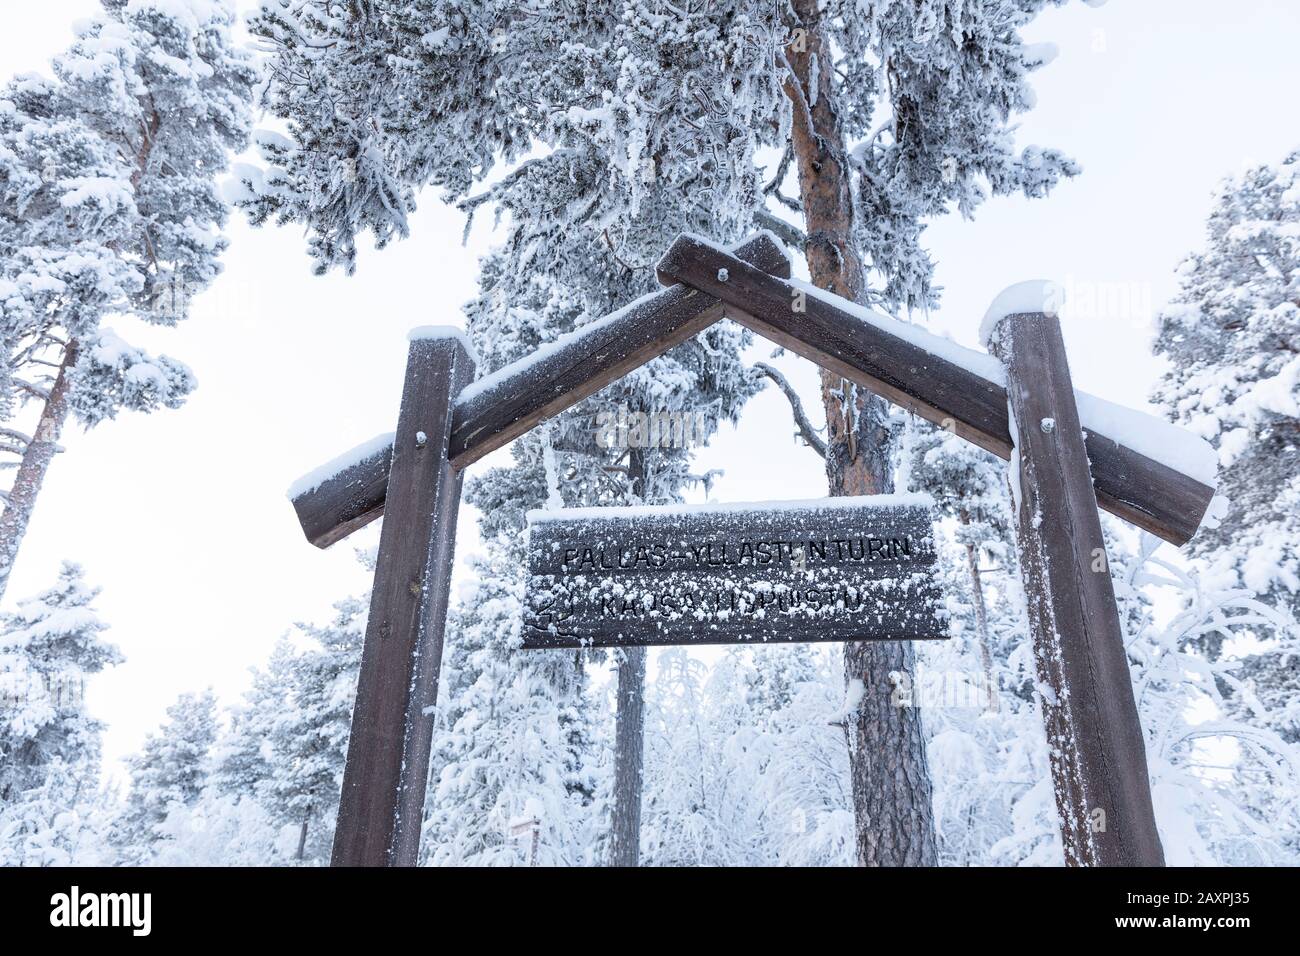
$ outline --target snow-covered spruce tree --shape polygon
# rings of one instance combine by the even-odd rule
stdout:
[[[1181,263],[1179,293],[1161,316],[1155,347],[1169,362],[1154,397],[1176,419],[1215,444],[1220,456],[1220,493],[1228,500],[1227,513],[1215,527],[1203,527],[1189,547],[1211,587],[1226,590],[1243,585],[1265,602],[1286,608],[1294,618],[1300,610],[1300,151],[1275,165],[1261,165],[1221,184],[1208,221],[1206,246]],[[1293,700],[1300,681],[1300,653],[1293,628],[1256,635],[1282,639],[1245,659],[1240,673],[1269,714],[1273,727],[1291,741],[1300,740],[1300,717]],[[1196,640],[1213,659],[1220,654],[1222,635],[1213,632]],[[1253,708],[1238,700],[1237,713],[1249,717]]]
[[[537,865],[593,864],[586,850],[592,839],[592,782],[586,773],[590,750],[582,674],[575,652],[547,654],[543,662],[529,665],[521,658],[537,653],[519,651],[524,581],[513,570],[524,558],[518,535],[489,539],[486,554],[470,560],[470,579],[449,617],[448,642],[441,684],[422,855],[432,865],[525,865],[531,860],[531,834],[512,835],[512,828],[534,820],[539,829]]]
[[[327,626],[298,625],[312,644],[294,658],[292,672],[292,705],[275,724],[271,739],[275,765],[265,792],[275,819],[292,823],[298,830],[296,861],[325,863],[329,860],[358,677],[368,601],[356,597],[339,603],[335,619]]]
[[[658,9],[625,0],[528,8],[507,2],[366,0],[345,6],[322,0],[267,0],[253,26],[274,54],[268,106],[289,123],[289,136],[263,138],[271,170],[241,170],[244,203],[256,219],[304,223],[318,268],[354,265],[357,233],[370,230],[379,246],[405,233],[418,188],[432,184],[468,206],[491,200],[511,218],[497,284],[502,308],[538,274],[556,281],[587,319],[651,286],[650,265],[675,234],[686,229],[728,240],[762,222],[803,243],[814,283],[852,298],[895,306],[932,303],[931,262],[919,243],[923,220],[954,208],[968,216],[990,192],[1041,195],[1075,166],[1053,149],[1014,150],[1008,119],[1033,105],[1027,75],[1050,58],[1050,49],[1025,47],[1018,30],[1052,0],[889,0],[776,5],[750,0]],[[850,646],[846,671],[873,688],[850,734],[862,863],[933,862],[928,786],[918,722],[887,705],[883,676],[912,663],[907,645]],[[821,395],[831,424],[826,468],[832,494],[888,492],[890,457],[879,404],[827,374]],[[692,342],[643,375],[696,398],[679,356],[700,356],[718,384],[746,381],[728,371],[742,337],[714,329],[707,350]],[[641,492],[625,487],[612,498],[655,500],[661,473],[678,474],[655,455]],[[500,183],[474,198],[470,192],[500,162],[520,165]],[[803,214],[804,231],[780,226],[768,202]],[[799,198],[780,192],[793,165]],[[765,173],[756,164],[762,146],[776,150]]]
[[[275,770],[272,740],[276,725],[291,706],[295,648],[287,638],[282,638],[273,647],[265,666],[252,668],[251,683],[240,701],[227,709],[227,725],[212,747],[209,783],[213,790],[236,801],[248,799],[265,802],[265,790]]]
[[[91,605],[99,591],[86,583],[80,566],[65,561],[54,587],[20,604],[16,613],[4,616],[0,652],[0,809],[23,799],[26,792],[41,791],[52,764],[60,763],[63,778],[73,780],[88,798],[98,790],[100,744],[104,724],[85,713],[84,698],[87,677],[123,660],[117,648],[99,635],[106,628]]]
[[[158,842],[164,838],[163,825],[173,808],[192,806],[199,800],[208,782],[211,750],[217,735],[218,726],[214,694],[209,690],[199,694],[183,694],[167,710],[168,719],[158,731],[148,736],[140,753],[128,759],[130,789],[121,815],[114,828],[113,839],[125,863],[149,863],[159,851]]]
[[[327,625],[297,624],[306,642],[278,641],[265,667],[254,669],[251,686],[240,703],[231,709],[228,728],[213,746],[209,780],[216,797],[236,803],[253,802],[276,830],[291,829],[294,839],[280,860],[322,865],[329,860],[364,634],[365,598],[357,597],[338,602],[334,619]],[[226,818],[229,809],[216,800],[200,810]],[[270,856],[279,851],[269,845],[263,849]]]
[[[776,864],[795,866],[852,866],[857,860],[856,837],[848,754],[845,746],[846,714],[843,673],[838,654],[824,646],[792,645],[800,654],[785,666],[778,664],[787,649],[775,646],[754,648],[755,677],[751,679],[750,710],[762,736],[756,747],[760,769],[756,795],[763,803],[763,841]],[[763,677],[764,672],[780,667],[778,680]]]
[[[646,864],[669,866],[732,865],[770,865],[776,861],[763,831],[767,804],[758,785],[763,764],[762,732],[751,714],[747,695],[749,672],[743,652],[732,650],[717,660],[711,668],[682,648],[669,648],[657,656],[658,670],[647,694],[647,717],[644,816]]]
[[[226,241],[217,233],[227,212],[215,189],[215,177],[226,168],[227,150],[244,148],[254,74],[249,55],[231,43],[231,5],[225,0],[103,0],[104,13],[79,25],[75,42],[53,61],[53,79],[23,75],[0,91],[0,414],[7,423],[0,432],[0,448],[17,457],[17,470],[0,515],[0,596],[4,590],[63,426],[70,415],[90,427],[126,408],[146,411],[179,405],[195,384],[184,364],[131,347],[102,324],[108,315],[131,315],[166,326],[185,318],[188,300],[214,279]],[[29,435],[11,421],[27,407],[36,423]]]
[[[44,780],[40,785],[21,794],[18,799],[0,807],[0,866],[105,866],[113,862],[104,839],[117,809],[108,790],[98,790],[95,776],[87,777],[83,766],[70,767],[57,758],[46,766]]]
[[[1130,545],[1117,534],[1109,537],[1108,552],[1119,599],[1140,716],[1147,741],[1154,806],[1170,865],[1295,865],[1300,855],[1300,747],[1267,728],[1272,718],[1266,706],[1243,683],[1241,663],[1224,655],[1212,660],[1202,649],[1210,637],[1222,644],[1266,630],[1279,630],[1289,625],[1285,616],[1252,596],[1250,589],[1226,585],[1222,578],[1190,571],[1157,556],[1160,540],[1144,532]],[[1180,612],[1161,626],[1152,612],[1152,591],[1161,588],[1173,590]]]

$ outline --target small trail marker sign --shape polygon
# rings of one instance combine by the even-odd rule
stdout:
[[[751,505],[604,508],[530,512],[530,581],[523,633],[524,648],[760,643],[772,641],[920,640],[947,637],[940,593],[932,572],[935,561],[930,500],[919,494]]]

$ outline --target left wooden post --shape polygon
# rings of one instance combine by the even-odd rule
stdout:
[[[453,400],[474,377],[474,361],[458,337],[440,329],[412,334],[389,475],[382,530],[331,859],[332,866],[414,866],[418,854],[453,554],[462,475],[448,463]]]

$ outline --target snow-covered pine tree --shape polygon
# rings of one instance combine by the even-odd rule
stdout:
[[[845,745],[847,711],[841,656],[826,645],[792,645],[789,649],[775,646],[755,647],[753,657],[756,673],[751,680],[750,710],[763,736],[756,747],[761,767],[756,793],[763,803],[763,840],[774,863],[791,866],[852,866],[857,860],[855,825],[848,754]],[[787,649],[798,654],[781,663]],[[763,677],[764,672],[777,671],[778,678]]]
[[[648,689],[645,780],[645,862],[651,865],[676,866],[724,865],[739,866],[770,865],[775,862],[764,828],[768,805],[759,784],[764,764],[763,734],[751,712],[747,691],[751,676],[744,652],[732,649],[709,666],[683,648],[669,648],[658,655],[656,677]]]
[[[104,843],[104,835],[110,827],[116,808],[108,791],[98,789],[98,782],[94,775],[87,776],[84,766],[70,766],[57,758],[46,765],[43,782],[0,807],[0,866],[103,866],[112,864],[111,854]]]
[[[0,808],[22,799],[23,793],[42,789],[51,765],[58,761],[65,777],[74,779],[88,797],[98,789],[100,740],[104,724],[85,713],[84,698],[87,677],[123,659],[117,647],[100,637],[105,627],[91,604],[99,592],[85,582],[81,566],[65,561],[54,586],[19,605],[17,612],[4,616],[0,648],[0,784]]]
[[[976,5],[940,0],[836,5],[831,17],[818,0],[793,0],[797,28],[784,60],[792,74],[785,83],[795,107],[790,139],[808,240],[805,250],[813,283],[847,298],[889,307],[927,305],[935,300],[931,263],[919,241],[924,219],[955,208],[968,217],[991,191],[1039,196],[1078,168],[1059,152],[1030,147],[1016,154],[1008,122],[1011,114],[1034,106],[1026,75],[1053,57],[1052,47],[1026,47],[1018,31],[1045,6],[1046,2],[995,2]],[[847,721],[859,862],[866,865],[932,864],[938,861],[922,730],[915,711],[892,705],[889,675],[914,671],[915,654],[908,643],[867,642],[845,645],[846,682],[865,687]],[[822,398],[828,429],[825,458],[831,495],[892,492],[890,432],[883,403],[823,369]]]
[[[242,201],[256,219],[305,224],[317,268],[355,267],[356,235],[369,229],[379,246],[406,233],[417,190],[431,184],[472,209],[489,200],[510,216],[507,239],[490,287],[503,317],[539,275],[556,284],[586,320],[652,286],[651,264],[675,234],[691,230],[727,240],[762,223],[803,244],[814,283],[849,297],[889,305],[930,304],[932,266],[919,241],[924,219],[955,209],[969,216],[990,192],[1041,195],[1076,167],[1053,149],[1014,150],[1009,118],[1034,103],[1026,76],[1051,58],[1051,47],[1023,45],[1018,31],[1052,0],[826,2],[741,0],[659,10],[618,0],[521,8],[512,2],[369,0],[343,7],[321,0],[267,0],[251,27],[274,51],[268,106],[288,122],[290,135],[261,138],[270,170],[241,169]],[[851,646],[845,666],[850,679],[871,681],[873,707],[860,710],[850,736],[863,863],[933,862],[933,840],[897,841],[889,833],[930,831],[928,787],[879,787],[880,778],[925,782],[923,744],[917,723],[879,699],[884,674],[912,664],[906,644]],[[743,335],[717,326],[604,395],[605,402],[691,400],[690,410],[709,410],[699,391],[713,388],[724,401],[710,417],[727,418],[756,385],[734,367]],[[827,374],[821,392],[830,427],[827,472],[832,494],[888,492],[890,455],[880,405]],[[629,463],[594,454],[594,469],[569,457],[558,467],[564,501],[573,499],[571,468],[594,479],[584,493],[607,493],[610,501],[672,499],[683,477],[685,455],[648,459],[642,490],[624,477]],[[499,184],[472,198],[471,191],[499,163],[518,164]],[[769,201],[803,214],[803,233],[774,217]],[[800,197],[780,193],[793,164]],[[765,175],[758,165],[761,147],[775,148]],[[549,336],[526,317],[520,332]],[[520,454],[537,469],[536,442]]]
[[[134,315],[150,323],[170,325],[186,317],[188,300],[216,277],[225,241],[218,232],[227,211],[216,191],[215,177],[226,168],[228,150],[244,148],[254,72],[250,55],[232,44],[232,10],[227,0],[103,0],[104,13],[79,25],[75,42],[53,62],[54,79],[25,74],[0,91],[0,404],[0,448],[18,457],[16,474],[0,515],[0,596],[4,590],[65,421],[71,415],[89,427],[126,409],[148,410],[179,405],[195,385],[189,369],[171,358],[147,356],[101,324],[108,315]],[[8,422],[30,404],[36,421],[29,435]]]
[[[1300,747],[1267,728],[1272,721],[1268,708],[1242,684],[1240,662],[1223,655],[1214,660],[1204,653],[1205,637],[1214,636],[1223,644],[1266,630],[1279,630],[1289,626],[1286,616],[1253,597],[1250,590],[1158,557],[1161,541],[1146,532],[1134,537],[1128,529],[1108,535],[1107,549],[1121,611],[1141,721],[1146,737],[1154,806],[1170,865],[1294,865],[1300,853],[1300,806],[1295,799],[1300,780]],[[1178,612],[1165,624],[1153,611],[1152,592],[1161,588],[1172,591]]]
[[[570,865],[595,862],[585,852],[592,839],[592,783],[586,773],[591,754],[582,673],[576,653],[552,653],[542,663],[526,664],[521,657],[538,653],[519,651],[524,581],[514,570],[523,560],[523,546],[517,534],[488,540],[486,554],[470,559],[470,578],[449,617],[447,648],[440,690],[423,847],[423,860],[434,865],[524,865],[530,861],[530,833],[512,836],[512,827],[526,828],[527,821],[538,821],[538,865]]]
[[[265,792],[275,819],[292,822],[299,829],[295,859],[301,862],[329,862],[361,657],[368,600],[356,597],[338,603],[334,620],[328,626],[298,625],[312,644],[293,660],[291,702],[274,725],[271,741],[276,766]]]
[[[1220,493],[1227,499],[1226,513],[1215,527],[1204,526],[1189,547],[1209,586],[1218,590],[1248,587],[1265,603],[1286,609],[1294,620],[1300,609],[1300,152],[1293,152],[1278,164],[1258,166],[1221,184],[1208,220],[1206,246],[1179,266],[1180,290],[1160,317],[1155,349],[1169,361],[1154,396],[1173,418],[1210,440],[1220,452]],[[1240,674],[1260,708],[1239,697],[1233,711],[1249,720],[1267,712],[1272,727],[1292,742],[1300,740],[1300,713],[1293,693],[1300,684],[1300,652],[1294,628],[1264,628],[1254,637],[1279,639],[1245,658]],[[1213,631],[1195,640],[1212,659],[1219,657],[1224,635]]]
[[[157,732],[148,736],[140,753],[128,759],[131,785],[122,813],[114,828],[113,841],[119,848],[124,862],[139,864],[149,862],[158,851],[157,843],[165,837],[163,826],[173,808],[192,806],[199,800],[208,782],[211,751],[218,732],[215,697],[210,689],[200,694],[183,694],[167,710],[168,719]]]
[[[1281,164],[1259,166],[1221,184],[1208,220],[1205,249],[1188,256],[1179,267],[1180,290],[1160,316],[1156,352],[1169,360],[1154,397],[1177,421],[1202,435],[1220,450],[1220,491],[1229,501],[1229,510],[1216,527],[1203,527],[1189,550],[1228,585],[1245,585],[1263,599],[1300,610],[1300,152],[1291,153]]]

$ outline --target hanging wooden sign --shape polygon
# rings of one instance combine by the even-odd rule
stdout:
[[[529,587],[523,632],[524,648],[833,641],[941,639],[947,636],[939,590],[933,576],[934,555],[930,500],[921,495],[901,495],[753,505],[572,509],[530,512]]]

